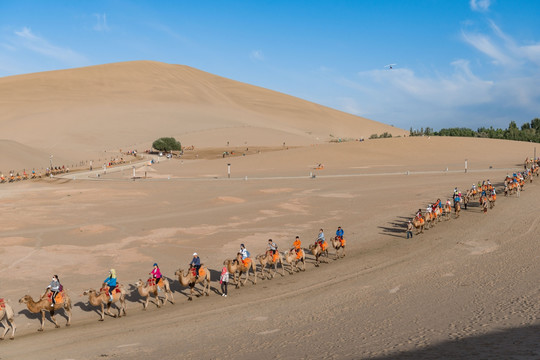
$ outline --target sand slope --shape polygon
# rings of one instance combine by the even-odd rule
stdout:
[[[256,144],[260,145],[307,144],[341,137],[360,138],[387,131],[402,136],[406,131],[345,113],[280,93],[220,77],[186,66],[146,61],[136,61],[0,78],[0,128],[5,137],[24,144],[57,152],[99,150],[114,150],[138,147],[148,147],[158,136],[175,136],[187,145],[210,146],[229,142],[233,145]]]

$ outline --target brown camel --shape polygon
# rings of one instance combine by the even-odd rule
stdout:
[[[487,196],[489,197],[488,198],[490,209],[493,209],[495,206],[496,198],[496,194],[491,194]]]
[[[211,279],[210,272],[207,267],[201,265],[198,278],[193,274],[191,269],[187,270],[187,274],[184,274],[184,270],[178,269],[175,273],[179,280],[180,284],[184,287],[190,287],[190,294],[188,300],[191,301],[193,296],[194,288],[197,283],[202,283],[203,289],[202,295],[203,294],[209,295],[210,283]]]
[[[322,260],[318,260],[323,256],[326,256],[327,260],[328,258],[328,248],[323,251],[321,245],[317,242],[314,243],[316,244],[311,244],[309,245],[309,249],[311,252],[315,257],[316,263],[315,265],[317,268]],[[327,263],[328,263],[328,260],[323,261]]]
[[[485,213],[487,213],[488,205],[488,201],[487,196],[483,195],[480,199],[480,204],[482,207],[482,211]]]
[[[269,267],[267,278],[273,278],[277,272],[277,264],[280,263],[282,268],[281,276],[284,276],[284,271],[283,260],[282,256],[280,252],[276,252],[277,257],[275,262],[273,255],[271,251],[267,251],[265,254],[257,255],[256,258],[261,265],[261,278],[264,279],[264,274],[267,270],[266,269],[267,264]],[[272,266],[275,272],[271,273]]]
[[[289,251],[284,253],[284,257],[283,258],[285,262],[286,262],[290,265],[291,269],[288,273],[293,274],[295,270],[296,272],[301,271],[305,271],[305,251],[302,249],[299,250],[299,257],[297,257],[297,254],[294,248]],[[298,268],[298,263],[302,263],[302,268]]]
[[[423,217],[419,218],[415,216],[412,221],[413,226],[418,230],[416,234],[417,236],[419,233],[423,233],[424,228],[425,224],[425,221]]]
[[[254,276],[253,284],[255,285],[257,281],[256,266],[252,259],[248,258],[249,262],[245,266],[242,260],[242,256],[241,253],[238,253],[236,259],[232,260],[225,260],[224,264],[227,268],[229,273],[234,275],[234,281],[237,289],[240,285],[244,286],[249,278],[249,274],[250,268],[253,272]],[[246,277],[243,284],[240,279],[243,273],[245,273]],[[237,271],[238,273],[238,278],[237,275]]]
[[[95,306],[101,306],[101,315],[99,321],[104,321],[104,313],[105,315],[104,305],[106,304],[107,308],[106,309],[107,316],[108,315],[115,318],[118,317],[122,317],[122,313],[127,316],[126,309],[126,302],[125,298],[127,293],[123,285],[119,284],[113,292],[112,302],[107,292],[106,288],[101,288],[99,292],[93,289],[88,290],[83,292],[83,295],[88,295],[90,305]],[[118,309],[118,315],[112,314],[110,310],[112,304],[118,302],[116,301],[120,301],[120,306]]]
[[[345,255],[345,251],[346,241],[344,238],[342,242],[337,236],[331,239],[332,245],[336,251],[335,259],[346,256]],[[341,248],[342,252],[340,256],[339,254],[339,251]]]
[[[447,202],[443,208],[444,216],[446,220],[448,220],[450,219],[450,215],[452,210],[451,209],[451,205],[448,203]]]
[[[26,303],[28,310],[32,313],[40,313],[40,311],[42,315],[41,322],[41,326],[37,331],[44,331],[45,312],[49,312],[52,320],[56,328],[60,327],[57,322],[55,318],[55,312],[58,310],[63,309],[66,314],[68,318],[67,321],[66,326],[71,326],[71,312],[72,304],[70,299],[66,292],[64,291],[61,292],[62,296],[62,300],[60,302],[56,302],[52,308],[51,302],[47,295],[51,292],[49,288],[44,294],[36,303],[30,295],[26,295],[19,300],[19,303]]]
[[[14,321],[14,313],[12,308],[9,304],[5,303],[3,297],[0,301],[0,323],[2,323],[4,330],[3,334],[0,336],[0,340],[3,340],[10,328],[12,329],[12,333],[10,339],[13,340],[15,335],[16,327]]]
[[[155,280],[153,278],[149,278],[145,284],[140,278],[136,283],[136,286],[141,297],[146,298],[146,300],[143,306],[143,310],[146,310],[149,302],[150,295],[153,295],[156,299],[156,304],[158,308],[162,305],[165,305],[168,300],[174,305],[174,300],[170,285],[168,280],[163,277],[162,276],[163,286],[159,286],[155,284]],[[162,304],[158,294],[158,289],[164,292],[165,298]],[[171,300],[168,299],[170,294]]]
[[[461,208],[460,202],[456,202],[454,206],[454,209],[456,217],[457,218],[459,217]]]

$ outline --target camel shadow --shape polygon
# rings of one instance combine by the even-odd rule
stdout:
[[[132,284],[128,284],[129,286],[127,290],[126,300],[130,302],[141,303],[139,304],[144,304],[145,300],[139,293],[136,285]]]
[[[394,221],[389,222],[387,226],[377,226],[381,230],[380,234],[394,237],[403,238],[407,237],[406,236],[407,222],[413,217],[406,217],[400,216]]]
[[[74,306],[79,307],[82,311],[86,312],[90,312],[92,311],[101,316],[100,307],[96,307],[92,306],[91,305],[81,301],[76,303],[75,302]]]
[[[18,312],[18,314],[23,315],[25,315],[28,319],[41,321],[41,312],[35,313],[30,312],[28,309],[23,309]],[[58,310],[53,313],[56,315],[60,314],[59,315],[67,321],[69,319],[68,318],[65,311],[63,310]],[[54,324],[51,317],[49,312],[46,311],[45,318],[45,319]]]

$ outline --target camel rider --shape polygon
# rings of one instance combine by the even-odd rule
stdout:
[[[241,254],[242,261],[245,267],[246,265],[247,267],[247,259],[250,258],[250,254],[245,247],[245,245],[243,244],[241,244],[239,253]]]
[[[422,217],[422,210],[420,209],[419,208],[415,216],[419,221]]]
[[[300,251],[301,247],[301,242],[299,236],[296,236],[295,241],[293,243],[293,248],[297,254]]]
[[[112,302],[113,298],[112,294],[117,285],[117,279],[115,269],[110,269],[109,276],[104,280],[104,284],[108,287],[108,294],[110,298],[111,303]]]
[[[162,274],[157,263],[155,263],[154,262],[152,271],[149,273],[155,281],[155,284],[158,285],[158,291],[159,289],[159,283],[162,278]]]
[[[326,246],[325,236],[322,227],[319,231],[319,233],[316,242],[320,245],[323,250]]]
[[[344,232],[342,228],[340,227],[342,226],[338,226],[337,230],[336,231],[336,238],[339,240],[343,240]]]
[[[458,189],[459,188],[455,187],[454,191],[454,195],[455,197],[458,193]]]
[[[53,275],[51,283],[48,285],[48,289],[50,289],[52,293],[51,300],[52,300],[51,307],[54,307],[55,303],[55,298],[60,291],[62,286],[59,281],[58,275]]]
[[[190,263],[190,267],[196,269],[196,278],[200,277],[199,276],[199,271],[201,266],[200,259],[198,256],[197,252],[193,253],[193,258],[191,262]]]
[[[271,239],[268,240],[267,251],[269,253],[271,253],[272,257],[277,253],[278,245]]]

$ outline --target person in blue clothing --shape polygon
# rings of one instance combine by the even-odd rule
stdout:
[[[344,232],[342,228],[340,227],[342,226],[338,226],[336,233],[336,235],[337,239],[342,240],[344,235]]]
[[[198,256],[199,255],[195,252],[193,255],[193,258],[191,262],[190,263],[190,267],[195,268],[196,270],[196,278],[200,277],[199,276],[199,271],[201,266],[200,259]]]
[[[109,276],[104,280],[104,284],[108,287],[108,294],[110,298],[110,302],[114,301],[113,300],[112,294],[117,285],[117,279],[115,269],[110,269]]]

